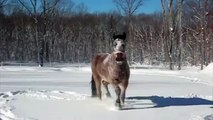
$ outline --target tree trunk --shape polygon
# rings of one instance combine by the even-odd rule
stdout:
[[[182,39],[182,33],[183,35],[182,30],[182,4],[183,0],[179,0],[178,3],[178,11],[179,25],[178,29],[179,31],[179,39],[178,54],[178,70],[181,70],[182,62],[182,50],[183,46]]]

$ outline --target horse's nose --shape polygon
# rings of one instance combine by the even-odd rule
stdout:
[[[119,52],[117,53],[116,54],[116,61],[122,61],[126,59],[124,58],[126,58],[124,53],[123,52]]]

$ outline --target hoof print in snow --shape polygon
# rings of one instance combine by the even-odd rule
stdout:
[[[25,92],[26,91],[14,91],[16,92],[11,92],[13,96],[14,95],[21,94]]]
[[[10,96],[6,94],[2,96],[4,97],[2,98],[6,98]]]
[[[4,95],[4,93],[0,93],[0,97]]]

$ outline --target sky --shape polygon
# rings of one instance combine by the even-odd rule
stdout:
[[[87,7],[88,11],[92,13],[95,12],[107,12],[112,11],[116,9],[115,4],[114,5],[113,0],[72,0],[75,4],[76,5],[80,4],[81,3],[82,3]],[[161,5],[160,0],[144,0],[144,5],[136,12],[139,13],[147,13],[145,14],[153,13],[157,11],[160,11],[161,9]]]

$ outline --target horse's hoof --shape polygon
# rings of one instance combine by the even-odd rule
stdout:
[[[118,109],[119,110],[123,109],[122,108],[122,105],[121,104],[116,102],[115,105]]]
[[[96,95],[91,95],[92,98],[96,98],[98,96]]]
[[[118,106],[116,106],[117,111],[118,110],[122,110],[122,106],[120,105]]]
[[[111,98],[111,94],[107,93],[106,96],[107,98]]]

